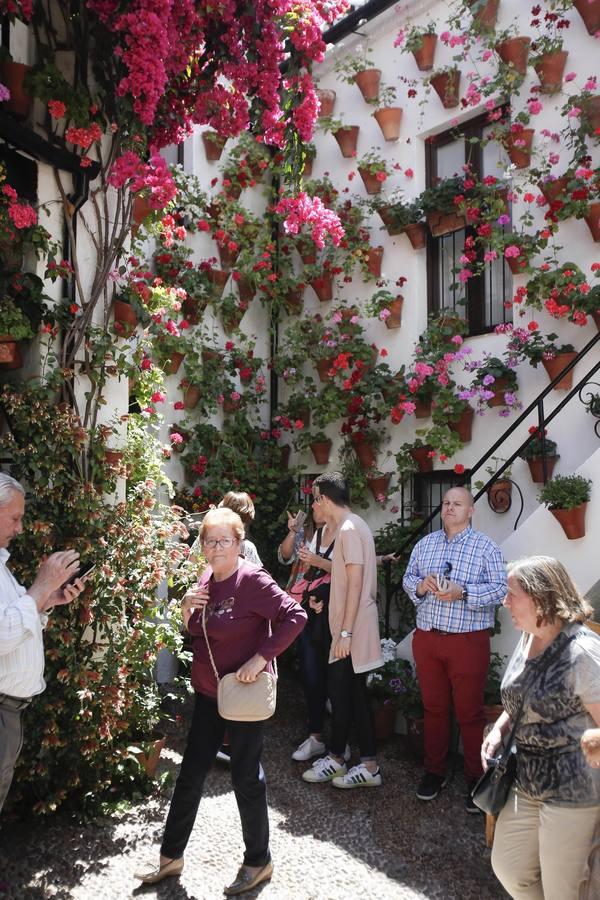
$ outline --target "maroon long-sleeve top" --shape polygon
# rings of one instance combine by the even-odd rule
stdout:
[[[209,566],[199,581],[200,588],[208,585],[209,599],[206,611],[206,625],[211,648],[219,676],[234,672],[255,654],[260,654],[268,663],[266,671],[273,671],[273,659],[284,651],[301,631],[307,621],[307,615],[300,605],[281,589],[264,569],[242,562],[235,573],[223,581],[216,581],[212,576],[212,570]],[[217,684],[209,656],[203,631],[201,613],[197,611],[190,617],[188,628],[193,638],[192,685],[195,691],[216,699]]]

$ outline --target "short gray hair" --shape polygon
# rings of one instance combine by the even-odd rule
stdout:
[[[4,473],[0,473],[0,507],[7,506],[11,501],[11,493],[16,491],[24,496],[26,491],[20,483],[9,475]]]

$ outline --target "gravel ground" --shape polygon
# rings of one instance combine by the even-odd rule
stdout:
[[[278,713],[269,724],[263,761],[268,780],[274,875],[271,882],[244,896],[264,900],[434,900],[500,900],[507,897],[494,878],[485,846],[483,817],[468,816],[463,808],[465,790],[459,763],[452,781],[435,802],[424,804],[413,795],[421,770],[399,735],[384,744],[379,758],[385,784],[380,788],[342,792],[328,785],[307,785],[299,778],[306,765],[292,762],[289,755],[301,736],[302,709],[296,685],[282,677]],[[207,781],[204,796],[186,856],[186,868],[180,879],[168,879],[157,886],[141,886],[132,878],[135,870],[156,860],[169,797],[155,794],[129,809],[124,815],[83,826],[64,816],[21,822],[5,818],[0,833],[0,877],[11,885],[6,900],[125,900],[136,897],[163,900],[212,900],[223,896],[222,887],[233,880],[243,854],[238,816],[227,767],[217,764]],[[176,773],[184,738],[183,730],[173,735],[161,765]]]

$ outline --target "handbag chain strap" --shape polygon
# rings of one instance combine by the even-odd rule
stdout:
[[[213,669],[217,684],[218,685],[220,681],[220,677],[215,663],[207,633],[206,624],[206,604],[202,610],[202,625],[205,639],[211,664]],[[275,678],[278,678],[278,670],[276,657],[274,657],[272,661],[273,662],[274,674]],[[269,632],[271,631],[269,623]]]
[[[500,772],[506,771],[516,734],[517,729],[523,714],[525,700],[532,687],[537,678],[547,671],[551,662],[562,653],[562,652],[577,635],[572,635],[563,642],[550,654],[541,667],[536,666],[529,683],[521,696],[520,704],[508,739],[504,750],[496,765],[497,770]]]

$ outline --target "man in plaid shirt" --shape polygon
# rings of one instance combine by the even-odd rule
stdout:
[[[454,706],[463,741],[465,777],[469,790],[465,806],[468,812],[478,812],[470,797],[470,789],[482,773],[480,754],[484,727],[483,694],[490,658],[490,632],[494,625],[495,608],[500,604],[507,592],[505,563],[499,547],[484,534],[473,530],[470,523],[474,508],[472,493],[463,487],[450,489],[444,496],[441,514],[443,528],[424,537],[414,547],[403,580],[404,589],[415,605],[417,626],[413,640],[413,651],[425,712],[425,774],[417,790],[417,798],[430,801],[438,795],[445,782],[446,762],[450,739],[450,709]]]

